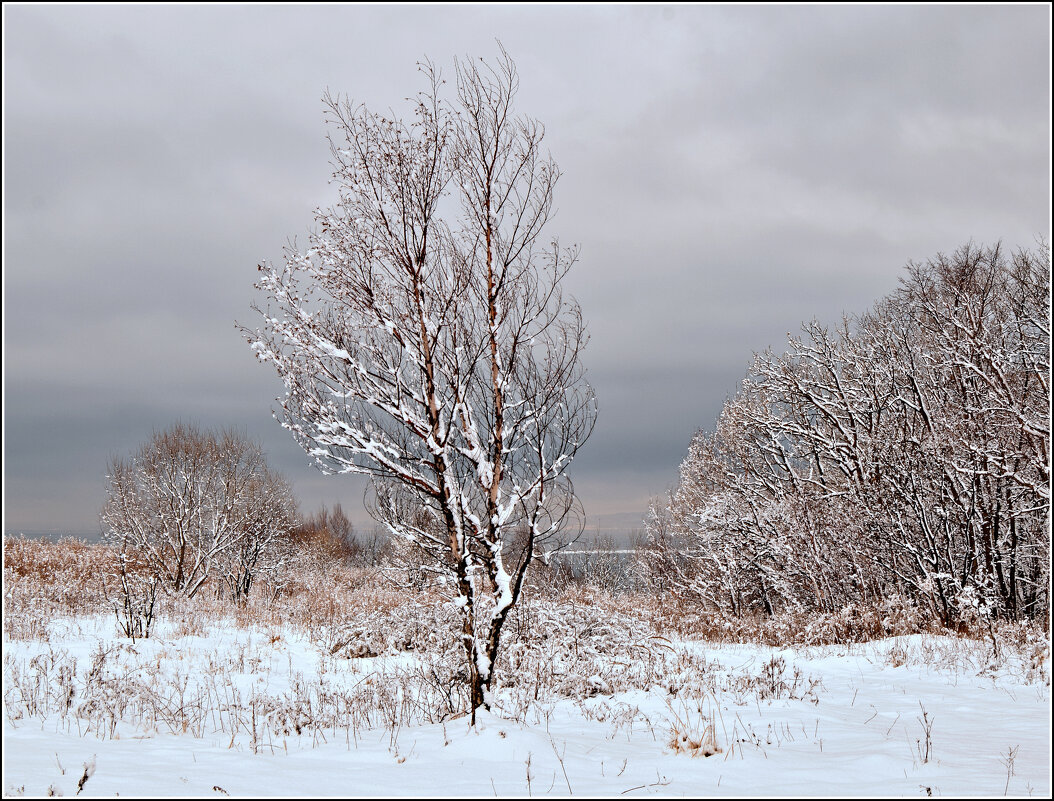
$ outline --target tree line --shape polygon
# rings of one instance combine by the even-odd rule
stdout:
[[[641,565],[653,581],[725,612],[801,610],[834,611],[851,604],[875,604],[899,596],[950,626],[980,616],[1010,619],[1043,616],[1049,611],[1050,549],[1050,252],[1047,244],[1009,254],[1000,244],[984,248],[970,243],[950,254],[907,265],[898,288],[867,311],[830,328],[809,321],[783,354],[757,353],[737,394],[726,402],[713,429],[695,434],[674,491],[650,510]]]

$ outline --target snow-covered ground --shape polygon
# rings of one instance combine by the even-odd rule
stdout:
[[[99,796],[392,796],[597,795],[930,796],[1050,796],[1051,696],[1046,664],[988,659],[990,644],[919,634],[860,645],[790,649],[696,642],[655,642],[653,650],[681,669],[647,688],[610,692],[604,674],[583,677],[584,694],[536,699],[505,690],[472,729],[465,717],[429,722],[397,705],[407,686],[394,680],[423,657],[411,653],[352,659],[332,655],[296,628],[249,629],[219,624],[188,632],[164,620],[150,640],[116,639],[113,619],[99,616],[52,622],[46,641],[4,641],[3,795],[59,795]]]

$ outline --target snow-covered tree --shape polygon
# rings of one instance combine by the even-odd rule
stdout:
[[[269,566],[276,545],[287,537],[296,523],[296,506],[289,483],[268,467],[260,447],[232,430],[215,433],[180,423],[156,434],[128,460],[118,459],[110,465],[108,495],[101,517],[105,537],[122,548],[134,552],[136,560],[158,575],[169,589],[193,597],[212,576],[226,582],[235,600],[242,600],[249,591],[255,574]]]
[[[595,424],[596,405],[579,360],[587,338],[579,306],[559,288],[578,253],[542,236],[552,214],[558,167],[542,148],[543,128],[537,121],[514,113],[518,73],[504,49],[495,64],[455,62],[453,97],[442,96],[444,83],[431,63],[421,66],[428,87],[415,97],[413,118],[405,122],[329,96],[324,97],[338,204],[316,212],[317,229],[304,249],[290,245],[283,265],[260,265],[263,328],[245,332],[259,360],[273,364],[286,387],[279,418],[325,473],[362,473],[372,477],[371,513],[423,557],[423,568],[443,576],[461,613],[473,719],[494,679],[503,623],[519,596],[527,566],[544,542],[578,521],[578,505],[566,471]],[[512,532],[527,530],[520,549],[509,558]]]

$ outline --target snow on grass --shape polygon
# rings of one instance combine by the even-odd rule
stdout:
[[[561,650],[551,641],[550,679],[544,692],[523,673],[545,673],[524,651],[511,650],[520,668],[505,670],[508,685],[495,692],[496,705],[470,730],[466,718],[433,713],[444,684],[428,653],[400,652],[350,659],[298,626],[239,627],[230,620],[190,627],[163,619],[149,641],[116,638],[112,616],[58,618],[49,624],[46,639],[4,640],[4,795],[80,794],[85,796],[230,796],[757,795],[1036,795],[1050,796],[1050,686],[1044,667],[993,657],[990,643],[924,634],[852,645],[788,648],[681,640],[650,646],[600,648],[586,663]]]

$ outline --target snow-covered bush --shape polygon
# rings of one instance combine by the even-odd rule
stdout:
[[[296,523],[296,509],[289,483],[268,467],[260,447],[232,430],[215,433],[178,422],[142,445],[129,461],[117,459],[110,465],[107,503],[100,515],[106,539],[126,552],[134,551],[136,560],[146,563],[171,591],[193,597],[210,578],[223,582],[234,601],[244,601],[259,573],[278,570],[288,556],[278,545],[287,541]]]

